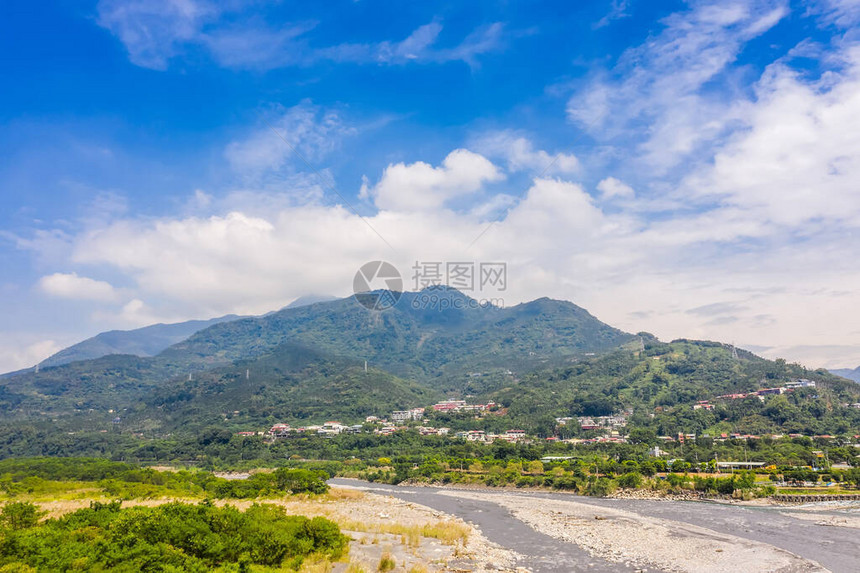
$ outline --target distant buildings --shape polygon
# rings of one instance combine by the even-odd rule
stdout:
[[[433,405],[432,407],[434,411],[441,412],[445,412],[458,411],[462,409],[466,406],[466,402],[463,400],[446,400]]]
[[[293,431],[291,427],[287,424],[276,424],[271,427],[269,431],[269,435],[273,437],[286,437],[289,433]]]
[[[624,414],[617,414],[617,415],[590,417],[578,417],[577,419],[581,429],[585,430],[614,429],[616,430],[625,427],[627,423],[627,416]],[[567,419],[562,418],[566,423]]]
[[[782,387],[765,388],[757,391],[746,393],[738,393],[721,395],[716,397],[716,399],[734,400],[739,399],[743,399],[749,397],[757,397],[763,401],[767,395],[778,395],[793,391],[800,388],[812,388],[816,387],[816,382],[811,380],[803,379],[787,382]],[[698,404],[707,404],[706,400]],[[695,405],[693,409],[697,409]]]
[[[467,404],[465,400],[448,400],[437,403],[432,406],[433,410],[439,412],[482,412],[488,410],[497,405],[493,402],[489,402],[485,404]]]
[[[816,382],[806,379],[797,379],[799,380],[785,383],[784,387],[788,389],[804,388],[811,387],[816,387]]]
[[[423,419],[425,411],[425,408],[413,408],[413,409],[401,411],[394,411],[391,415],[391,420],[395,422],[416,421]]]
[[[317,429],[317,434],[324,435],[337,435],[347,430],[348,428],[347,426],[338,421],[331,421],[323,423],[322,427]]]

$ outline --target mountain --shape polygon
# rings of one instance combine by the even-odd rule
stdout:
[[[484,369],[521,371],[564,362],[569,359],[611,349],[632,340],[634,336],[606,325],[573,303],[543,298],[509,308],[484,306],[454,289],[436,287],[417,293],[405,292],[395,307],[383,312],[369,310],[352,298],[279,311],[269,315],[219,324],[198,333],[164,351],[159,358],[206,368],[261,355],[284,343],[299,343],[333,355],[368,361],[373,365],[403,377],[412,377],[444,391],[467,373]]]
[[[357,383],[357,391],[366,395],[366,382],[380,389],[376,403],[374,413],[385,414],[391,405],[415,403],[418,398],[468,392],[485,393],[509,384],[513,374],[567,364],[592,354],[610,351],[636,338],[607,325],[570,302],[542,299],[508,308],[485,306],[453,289],[437,288],[415,293],[404,293],[395,307],[382,312],[369,310],[353,297],[286,309],[264,316],[218,323],[194,334],[153,357],[114,355],[60,365],[0,380],[0,409],[10,416],[102,415],[108,410],[142,412],[139,417],[163,423],[168,416],[166,403],[175,404],[188,401],[169,398],[185,388],[195,407],[210,411],[217,406],[211,397],[224,391],[236,405],[253,398],[271,404],[271,416],[285,416],[295,408],[325,397],[325,388],[344,390]],[[295,357],[298,348],[313,349],[314,365],[298,371],[272,366],[283,361],[285,352]],[[250,369],[252,382],[263,376],[267,390],[258,396],[260,388],[237,381]],[[356,366],[368,361],[373,380],[356,377]],[[301,411],[323,414],[324,408]],[[302,386],[287,392],[290,383]],[[158,396],[166,402],[152,402]]]
[[[856,382],[860,383],[860,367],[853,369],[831,369],[830,372],[841,377],[852,380]]]
[[[41,362],[39,366],[43,368],[61,365],[76,361],[89,360],[116,354],[124,354],[144,357],[156,355],[170,346],[187,338],[194,333],[219,323],[239,319],[235,314],[209,320],[194,320],[171,324],[157,324],[137,329],[125,331],[117,330],[102,333],[60,351]]]
[[[287,343],[260,357],[207,371],[158,389],[145,399],[146,408],[129,414],[129,422],[136,423],[146,418],[154,411],[164,412],[159,421],[163,429],[187,428],[189,424],[201,426],[220,424],[228,420],[243,427],[264,427],[278,421],[288,421],[296,424],[340,420],[358,423],[368,416],[429,404],[442,397],[440,393],[419,384],[374,368],[365,369],[362,361],[331,356],[306,346]]]
[[[195,320],[170,324],[157,324],[137,329],[125,331],[117,330],[102,333],[60,351],[41,362],[40,368],[56,366],[76,361],[93,359],[116,354],[125,354],[144,357],[154,356],[171,346],[208,327],[220,323],[240,319],[238,315],[228,315],[208,320]],[[335,301],[337,297],[322,295],[306,295],[298,298],[289,304],[286,309],[303,307],[322,302]]]
[[[642,350],[622,349],[583,360],[566,367],[527,373],[518,383],[494,392],[489,396],[508,408],[508,416],[513,424],[536,431],[553,426],[556,417],[609,415],[627,409],[634,411],[635,426],[653,428],[657,435],[671,435],[678,432],[718,434],[736,432],[754,434],[777,433],[800,433],[806,435],[856,433],[860,426],[860,409],[850,406],[860,400],[860,386],[821,369],[812,371],[783,360],[771,361],[739,349],[735,359],[731,345],[714,342],[682,339],[667,343],[644,337]],[[765,389],[779,388],[799,379],[812,380],[816,386],[795,389],[789,392],[771,390],[759,396],[749,394]],[[718,398],[732,394],[736,398]],[[708,406],[693,407],[703,402]]]
[[[284,308],[297,308],[323,302],[329,302],[338,300],[338,297],[327,295],[307,295],[299,297]]]
[[[299,424],[318,423],[334,418],[347,423],[361,422],[367,415],[388,415],[391,410],[428,405],[443,397],[467,397],[471,400],[494,400],[504,406],[505,415],[476,420],[441,419],[435,422],[464,430],[466,424],[485,424],[488,432],[516,426],[546,436],[554,430],[555,418],[632,411],[631,424],[664,435],[674,432],[793,432],[812,434],[857,432],[860,426],[860,386],[823,370],[810,371],[781,360],[771,361],[718,342],[679,340],[667,344],[646,333],[628,334],[607,325],[573,303],[544,298],[507,308],[482,305],[454,289],[434,288],[415,293],[403,293],[395,307],[381,312],[370,310],[354,297],[286,308],[267,315],[218,323],[199,331],[154,356],[109,355],[0,379],[0,414],[5,421],[40,420],[64,431],[111,428],[153,436],[191,432],[213,425],[234,430],[260,428],[277,421]],[[733,399],[717,397],[780,387],[799,379],[813,380],[816,386]],[[711,406],[693,408],[701,400]]]

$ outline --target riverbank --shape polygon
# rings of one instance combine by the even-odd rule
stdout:
[[[523,558],[519,563],[537,572],[602,571],[771,571],[783,573],[813,571],[854,572],[860,559],[860,548],[856,541],[856,521],[860,516],[860,509],[843,504],[825,504],[797,508],[750,502],[725,502],[655,499],[594,498],[559,492],[539,492],[513,488],[477,488],[395,486],[351,480],[335,479],[332,483],[381,492],[448,512],[476,523],[491,541],[507,547],[517,547]],[[568,565],[558,565],[545,556],[564,552]]]
[[[619,489],[603,497],[605,499],[638,499],[672,501],[704,501],[745,504],[769,504],[768,498],[760,498],[748,501],[734,499],[730,496],[712,495],[690,490],[682,490],[678,492],[664,490],[658,491],[641,488],[637,489]],[[473,491],[480,492],[497,492],[522,494],[537,493],[544,493],[560,495],[579,496],[577,492],[544,487],[533,487],[521,488],[514,486],[489,486],[481,484],[455,484],[406,480],[397,486]]]
[[[510,510],[515,517],[537,530],[551,536],[583,547],[592,554],[610,561],[629,565],[695,573],[730,573],[738,571],[777,572],[822,572],[827,570],[818,564],[781,549],[735,536],[723,534],[701,527],[638,514],[633,512],[569,501],[555,501],[551,504],[539,503],[542,499],[528,496],[501,496],[482,493],[451,492],[445,494],[497,503]]]
[[[384,555],[390,557],[395,564],[394,573],[414,571],[440,572],[444,571],[507,572],[525,571],[515,566],[521,555],[487,540],[480,530],[462,519],[416,503],[402,500],[385,494],[334,487],[328,494],[317,496],[291,496],[269,499],[247,500],[215,500],[216,505],[230,505],[243,511],[255,503],[273,504],[285,508],[289,514],[311,517],[325,517],[335,522],[351,540],[347,558],[342,562],[330,564],[332,573],[342,573],[351,567],[353,571],[375,571]],[[38,504],[47,517],[58,517],[82,508],[88,507],[91,501],[109,501],[106,497],[68,500],[43,501]],[[151,507],[174,501],[198,503],[199,499],[162,498],[124,501],[123,507],[144,506]]]

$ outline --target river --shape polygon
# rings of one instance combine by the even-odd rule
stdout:
[[[577,545],[540,533],[516,517],[509,509],[485,498],[495,496],[515,496],[541,503],[551,504],[555,501],[573,501],[597,507],[619,509],[645,517],[657,518],[704,528],[711,531],[770,545],[816,563],[835,573],[857,573],[860,569],[860,529],[827,525],[817,518],[809,519],[809,509],[771,506],[748,506],[707,502],[592,498],[560,493],[482,489],[483,499],[466,498],[475,491],[452,488],[394,486],[347,479],[334,479],[329,483],[364,489],[426,506],[461,518],[476,525],[489,540],[523,555],[520,565],[538,573],[549,573],[579,571],[641,571],[643,568],[607,561],[593,556]],[[823,505],[814,510],[815,516],[860,518],[860,508]]]

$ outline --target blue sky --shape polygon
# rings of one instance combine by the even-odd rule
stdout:
[[[860,152],[860,3],[854,0],[679,2],[644,1],[435,3],[334,2],[329,4],[190,0],[59,2],[38,5],[11,0],[0,25],[0,269],[0,371],[31,365],[67,344],[108,329],[236,313],[263,313],[308,293],[348,295],[356,268],[369,259],[390,259],[406,276],[415,261],[506,261],[510,270],[505,305],[544,296],[573,300],[615,326],[662,336],[718,339],[813,366],[860,365],[858,244]]]

